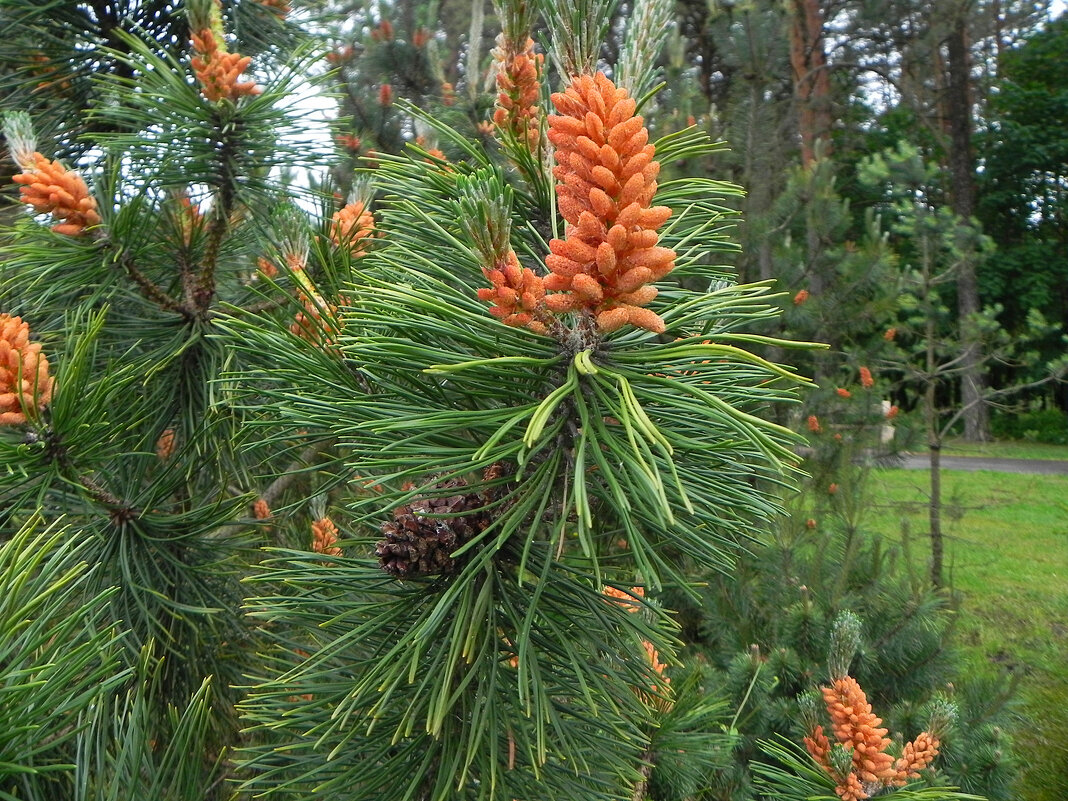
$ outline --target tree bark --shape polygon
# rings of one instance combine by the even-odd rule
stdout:
[[[757,145],[761,119],[762,99],[767,88],[767,82],[762,71],[754,70],[746,75],[748,90],[747,118],[745,127],[746,137],[741,182],[747,189],[743,206],[745,222],[744,234],[745,244],[739,265],[739,280],[746,281],[775,279],[771,238],[764,235],[754,236],[757,221],[764,221],[773,203],[773,191],[770,177],[769,154]],[[752,277],[755,253],[756,278]]]
[[[975,212],[976,194],[972,145],[971,82],[969,48],[966,11],[961,7],[954,16],[946,43],[947,80],[943,106],[949,137],[948,162],[951,184],[952,209],[964,225],[969,224]],[[989,421],[988,408],[982,399],[984,394],[984,380],[980,348],[970,318],[980,310],[975,260],[969,253],[964,253],[957,280],[958,312],[962,346],[964,350],[961,379],[961,402],[964,407],[965,440],[980,441],[989,439]]]
[[[830,152],[829,140],[832,121],[830,101],[830,87],[824,43],[824,22],[819,0],[791,0],[792,10],[790,32],[790,54],[798,113],[803,167],[807,167],[819,157],[826,157]]]

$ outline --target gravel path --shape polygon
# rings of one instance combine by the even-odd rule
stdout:
[[[969,471],[984,471],[1057,475],[1068,475],[1068,461],[949,456],[941,455],[941,469]],[[900,459],[894,460],[893,464],[902,468],[920,470],[929,468],[929,457],[925,454],[903,454]]]

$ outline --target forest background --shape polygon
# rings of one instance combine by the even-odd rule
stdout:
[[[896,730],[915,736],[926,704],[952,684],[961,718],[959,740],[945,744],[943,780],[990,798],[1061,799],[1068,784],[1063,742],[1028,743],[1026,718],[1013,717],[1011,677],[962,662],[954,638],[955,597],[937,544],[917,561],[869,525],[871,472],[856,457],[919,444],[936,456],[948,436],[979,442],[998,434],[1068,445],[1068,389],[1054,381],[1068,317],[1068,22],[1050,3],[989,0],[938,2],[682,2],[641,20],[658,45],[642,110],[653,139],[692,127],[727,147],[685,150],[663,166],[663,176],[713,180],[725,235],[716,265],[742,282],[774,281],[782,314],[757,329],[764,336],[828,343],[826,351],[767,347],[763,354],[816,379],[799,405],[774,407],[778,422],[809,437],[803,492],[780,499],[791,514],[766,530],[730,580],[695,572],[701,598],[667,588],[663,603],[677,610],[689,679],[720,704],[724,739],[708,772],[691,777],[679,765],[652,775],[651,796],[744,800],[761,792],[750,770],[765,737],[803,734],[795,700],[826,662],[828,632],[842,610],[856,610],[868,627],[856,674]],[[249,77],[276,91],[293,63],[289,92],[318,87],[338,104],[327,142],[247,101],[248,123],[288,134],[281,156],[250,146],[240,189],[267,198],[266,184],[285,186],[326,219],[349,198],[369,198],[366,176],[408,157],[437,165],[472,160],[470,146],[497,153],[495,62],[501,16],[486,2],[295,3],[243,1],[220,4],[233,51],[253,57]],[[188,60],[190,28],[183,10],[163,2],[36,3],[1,0],[3,108],[29,113],[46,155],[115,181],[139,162],[109,162],[108,148],[130,145],[138,120],[124,115],[121,88],[136,73],[129,59],[152,59],[158,71]],[[347,505],[324,475],[338,473],[332,442],[301,451],[279,435],[269,459],[284,466],[267,482],[244,425],[214,419],[212,438],[234,433],[209,482],[202,476],[158,478],[139,506],[182,496],[166,526],[193,542],[204,530],[253,531],[252,543],[305,549]],[[112,754],[101,731],[93,735],[116,789],[153,765],[155,787],[170,784],[187,717],[214,731],[201,765],[181,767],[171,788],[193,787],[188,799],[214,793],[263,766],[267,745],[230,760],[231,711],[240,693],[205,702],[201,678],[216,674],[228,689],[252,682],[234,630],[222,624],[183,670],[160,669],[146,650],[130,666],[174,711],[165,753]],[[171,237],[189,249],[219,247],[250,275],[224,302],[284,319],[281,331],[314,339],[307,322],[333,313],[280,265],[290,303],[256,296],[256,281],[268,282],[260,254],[284,263],[293,243],[280,234],[237,245],[237,204],[223,226],[170,210]],[[106,487],[62,463],[48,480],[29,481],[15,467],[35,442],[6,441],[5,538],[26,525],[29,501],[89,519],[95,507],[116,527],[126,526],[140,468],[129,466]],[[3,275],[4,308],[48,310],[33,322],[54,354],[65,341],[73,365],[103,318],[71,318],[56,288],[26,300],[53,279],[30,244],[14,244]],[[199,420],[145,425],[144,442],[110,450],[157,460],[166,431],[197,461]],[[243,592],[197,581],[197,593],[165,628],[178,643],[205,608],[237,603]],[[636,7],[609,5],[602,63],[621,63]],[[223,352],[202,361],[166,358],[195,387],[236,369]],[[129,693],[114,705],[121,726],[152,732],[153,700]],[[107,350],[161,333],[132,316],[107,336]],[[125,598],[120,618],[154,630],[162,613],[142,598]],[[98,442],[78,457],[107,475],[104,419],[80,421]],[[86,403],[111,404],[136,378],[113,374]],[[547,9],[532,25],[538,51],[547,53],[555,20]],[[260,727],[276,685],[242,713],[245,726]],[[33,757],[45,764],[72,742],[63,728]],[[329,300],[342,280],[322,267],[317,290]],[[13,201],[16,164],[6,154],[0,175]],[[26,780],[10,797],[58,797]],[[166,402],[189,410],[215,401],[178,394]],[[936,483],[928,502],[933,533],[943,510]],[[213,488],[199,508],[181,484]],[[1023,733],[1030,750],[1016,755],[1006,730]],[[25,228],[26,217],[14,201],[1,214]],[[85,764],[86,753],[54,757],[55,764]],[[142,556],[117,556],[115,576]],[[54,271],[80,258],[61,249]],[[141,294],[152,281],[126,268]],[[296,224],[274,218],[275,232]],[[189,563],[184,551],[168,569]],[[149,235],[135,249],[153,251]],[[12,734],[12,754],[25,742]],[[106,424],[125,425],[113,411]]]

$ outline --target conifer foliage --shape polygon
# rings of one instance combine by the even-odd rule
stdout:
[[[70,130],[88,130],[95,149],[72,165],[52,155],[85,150],[46,136],[49,114],[7,113],[4,130],[25,211],[5,238],[0,287],[0,515],[6,558],[3,581],[15,583],[8,622],[36,607],[21,594],[33,586],[48,603],[36,604],[53,640],[24,639],[30,651],[5,665],[5,686],[30,682],[8,713],[38,730],[0,758],[0,797],[25,799],[216,798],[229,797],[227,753],[237,743],[236,686],[255,658],[256,631],[241,615],[241,577],[252,569],[255,547],[268,527],[256,524],[250,502],[295,460],[283,445],[261,465],[241,456],[247,423],[220,379],[235,360],[216,323],[225,309],[256,315],[255,261],[268,247],[264,218],[283,195],[270,170],[279,161],[300,165],[303,156],[279,146],[278,135],[293,128],[285,110],[292,73],[267,61],[255,84],[239,76],[250,60],[231,52],[236,12],[223,15],[220,3],[195,0],[145,28],[129,9],[101,3],[80,16],[58,7],[56,21],[77,44],[111,19],[111,48],[103,48],[86,97],[93,113],[70,121]],[[15,40],[27,37],[26,28],[48,29],[38,10],[12,3],[3,9]],[[65,674],[46,663],[75,667],[67,696],[32,677]],[[81,70],[87,50],[74,45],[66,67]],[[34,708],[53,710],[44,728],[30,714]],[[59,59],[59,35],[45,40]],[[285,300],[274,314],[293,315]],[[23,624],[3,628],[5,641]]]

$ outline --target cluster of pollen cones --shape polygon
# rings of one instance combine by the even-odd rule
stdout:
[[[348,248],[355,258],[363,255],[368,251],[369,238],[374,237],[375,222],[371,212],[367,208],[363,202],[356,201],[346,205],[333,215],[330,225],[330,237],[335,246]]]
[[[31,163],[24,164],[22,173],[14,176],[14,181],[20,185],[20,199],[39,213],[47,213],[60,222],[52,227],[58,233],[73,236],[81,235],[88,227],[98,225],[101,221],[95,201],[90,195],[85,181],[79,174],[64,167],[57,161],[51,161],[37,151],[31,155]]]
[[[289,14],[292,9],[290,3],[286,0],[258,0],[259,4],[264,7],[271,9],[281,16]]]
[[[296,296],[304,308],[295,314],[289,330],[295,335],[317,346],[332,349],[336,343],[340,323],[337,304],[328,301],[320,294],[307,274],[305,255],[295,252],[285,254],[285,260],[296,287]],[[346,205],[333,215],[329,224],[329,237],[334,246],[349,253],[354,259],[363,257],[368,252],[375,233],[374,217],[363,202],[356,201]],[[273,278],[278,274],[278,268],[268,259],[260,258],[258,262],[259,272],[266,277]]]
[[[555,148],[558,207],[568,226],[564,240],[552,240],[546,263],[552,274],[545,281],[546,290],[560,293],[548,296],[546,302],[554,313],[586,307],[595,312],[599,329],[608,333],[628,323],[655,332],[663,332],[665,323],[645,306],[654,299],[658,291],[649,284],[666,276],[674,267],[675,252],[658,246],[657,230],[671,215],[669,208],[652,206],[659,166],[642,117],[635,115],[636,101],[599,72],[594,76],[575,76],[567,90],[550,97],[558,113],[549,117],[548,138]]]
[[[235,102],[241,96],[259,94],[261,90],[254,82],[238,80],[251,61],[251,57],[226,52],[220,45],[211,29],[207,28],[191,35],[192,45],[197,54],[192,58],[191,62],[195,75],[200,82],[204,96],[213,103],[225,98]]]
[[[549,274],[543,278],[519,265],[514,253],[505,254],[484,271],[493,286],[478,295],[496,305],[490,312],[510,325],[544,331],[546,320],[565,312],[586,311],[594,316],[599,330],[606,334],[629,324],[660,334],[666,328],[662,319],[646,306],[658,295],[652,283],[662,279],[674,268],[675,251],[658,246],[660,228],[672,214],[669,208],[651,205],[657,189],[659,166],[642,117],[636,114],[636,101],[603,74],[573,76],[569,88],[550,97],[557,113],[548,117],[548,139],[555,147],[558,210],[566,223],[564,239],[551,239],[546,264]]]
[[[919,771],[928,766],[937,755],[940,743],[938,737],[929,732],[922,732],[902,749],[902,756],[895,759],[887,750],[891,743],[881,719],[874,714],[862,688],[851,676],[836,678],[831,687],[821,687],[824,702],[831,720],[831,729],[836,741],[852,755],[851,769],[846,773],[836,768],[831,757],[833,747],[822,726],[818,724],[803,741],[810,754],[837,782],[836,793],[843,801],[862,801],[885,788],[905,785],[910,778],[919,778]]]
[[[337,306],[329,302],[318,292],[306,273],[304,261],[291,255],[287,259],[296,287],[296,295],[304,308],[295,314],[290,327],[291,333],[317,346],[331,348],[338,334]]]
[[[43,346],[29,341],[29,325],[19,318],[0,313],[0,425],[26,424],[28,414],[32,416],[51,401],[53,380],[49,375],[49,362],[41,352]]]
[[[530,269],[521,266],[514,251],[509,250],[504,257],[490,267],[483,267],[483,273],[491,282],[493,288],[481,288],[476,292],[480,299],[491,303],[490,313],[508,325],[529,328],[539,333],[546,333],[544,304],[545,290],[543,279]]]
[[[342,556],[342,550],[337,544],[339,532],[337,527],[330,518],[324,516],[312,522],[311,526],[312,538],[312,549],[317,553],[332,556]]]
[[[539,149],[541,121],[540,100],[540,77],[545,56],[534,53],[534,40],[528,37],[520,48],[502,32],[497,38],[497,46],[493,52],[497,64],[496,82],[498,90],[497,106],[493,119],[495,126],[511,133],[517,141],[524,142],[533,154]]]

